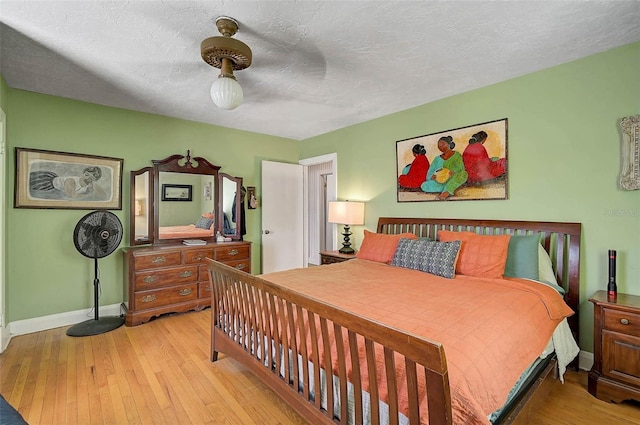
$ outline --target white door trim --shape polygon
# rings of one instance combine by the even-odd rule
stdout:
[[[6,300],[5,263],[5,253],[6,229],[5,225],[6,209],[6,175],[6,115],[0,107],[0,354],[4,351],[8,345],[10,338],[10,330],[7,324],[6,311]]]
[[[337,200],[338,165],[337,152],[303,159],[297,163],[304,166],[304,182],[303,195],[304,199],[303,212],[304,212],[303,239],[305,266],[306,267],[309,253],[308,250],[309,228],[308,221],[308,201],[309,197],[308,182],[308,167],[312,165],[320,164],[328,162],[332,162],[332,171],[336,184],[332,187],[328,187],[327,198],[329,201]],[[331,224],[333,227],[333,233],[335,233],[337,225]]]

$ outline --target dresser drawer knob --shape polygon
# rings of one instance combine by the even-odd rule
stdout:
[[[243,263],[239,264],[236,267],[236,269],[242,270],[245,269],[246,265]]]
[[[145,283],[152,283],[156,281],[157,280],[157,276],[155,276],[151,275],[144,278],[143,281]]]
[[[146,295],[142,298],[142,302],[144,302],[146,303],[154,301],[156,299],[156,295],[150,294],[152,295]]]
[[[193,272],[191,271],[183,271],[180,275],[180,277],[186,278],[187,277],[191,277],[193,274]]]
[[[236,255],[240,252],[237,249],[233,249],[229,251],[228,254],[229,255]]]
[[[164,263],[166,260],[167,259],[163,256],[158,256],[160,257],[155,257],[152,259],[152,263],[156,264],[160,263]]]
[[[624,325],[628,325],[629,324],[629,320],[625,318],[624,318],[620,320],[620,323]]]
[[[179,295],[184,296],[190,295],[192,292],[192,290],[188,288],[184,289],[182,289],[179,293]]]
[[[199,256],[195,258],[196,261],[200,261],[204,258],[203,256]]]

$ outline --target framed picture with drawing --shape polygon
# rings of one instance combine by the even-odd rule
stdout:
[[[161,197],[161,201],[192,201],[192,185],[178,184],[162,184]]]
[[[415,202],[426,201],[507,199],[507,118],[499,120],[453,129],[402,140],[396,142],[396,164],[397,202]]]
[[[40,150],[15,147],[16,161],[14,204],[15,208],[74,209],[122,209],[122,195],[121,197],[123,159],[74,153]]]

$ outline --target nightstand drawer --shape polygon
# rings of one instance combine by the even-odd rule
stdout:
[[[604,375],[637,387],[640,387],[640,338],[608,331],[603,331],[603,347],[602,372]]]
[[[640,335],[640,314],[635,313],[609,309],[610,308],[603,308],[604,322],[604,329],[631,335]]]

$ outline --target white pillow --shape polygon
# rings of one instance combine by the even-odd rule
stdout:
[[[565,294],[564,288],[558,285],[553,267],[552,262],[549,255],[541,244],[539,244],[538,251],[538,265],[539,281],[549,284],[558,290],[561,294]]]

